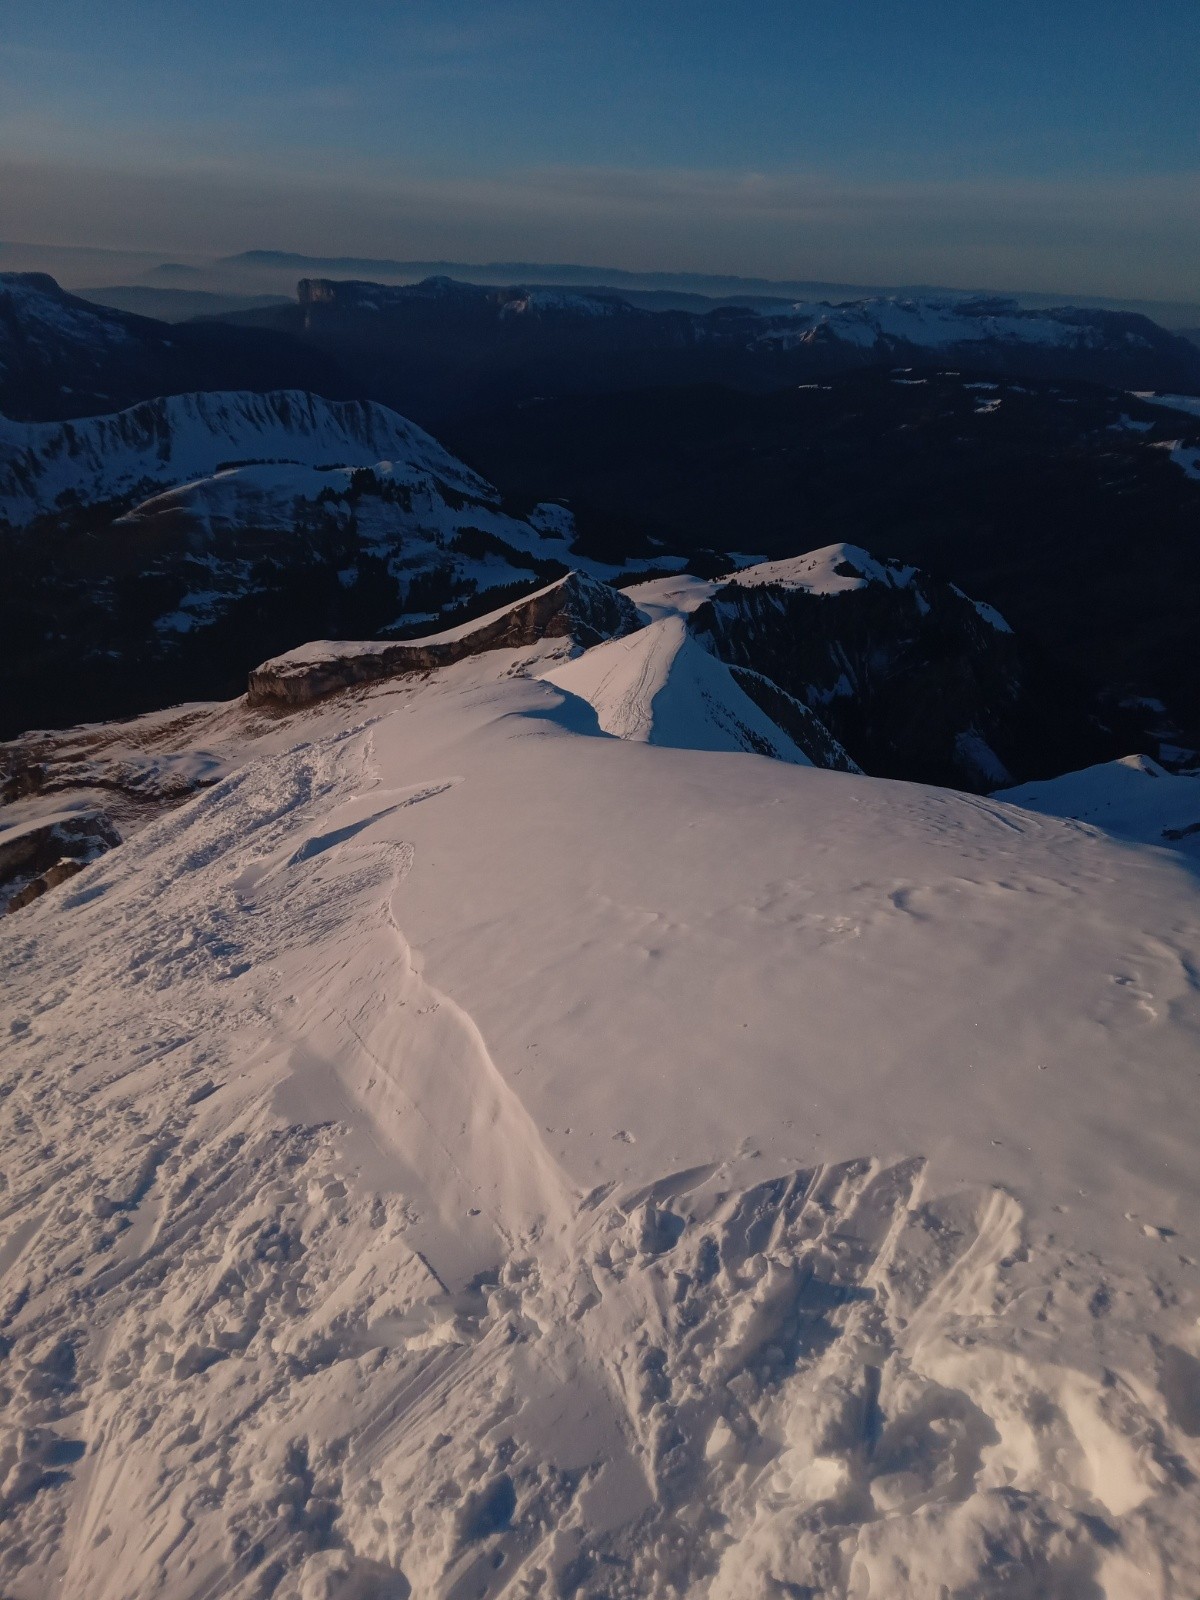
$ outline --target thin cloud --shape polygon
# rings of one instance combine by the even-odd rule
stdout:
[[[8,236],[213,255],[259,245],[313,253],[432,258],[578,260],[649,270],[693,270],[866,282],[941,281],[988,288],[1043,289],[1063,293],[1189,298],[1194,292],[1193,264],[1200,252],[1200,172],[1137,179],[856,183],[828,174],[551,166],[496,175],[435,177],[401,168],[365,170],[324,159],[320,171],[264,166],[249,170],[234,155],[143,166],[85,167],[63,160],[0,163]]]

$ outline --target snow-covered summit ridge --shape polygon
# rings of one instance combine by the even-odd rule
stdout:
[[[574,289],[516,283],[506,287],[481,285],[437,274],[412,284],[385,284],[365,280],[304,278],[296,286],[300,306],[328,305],[371,313],[435,303],[448,311],[489,309],[499,320],[547,314],[584,319],[619,317],[641,323],[648,336],[667,322],[691,324],[699,337],[749,344],[835,341],[865,350],[895,346],[932,350],[984,344],[1098,349],[1109,343],[1150,345],[1174,337],[1141,315],[1063,306],[1027,310],[1004,297],[962,295],[922,296],[879,295],[843,302],[767,299],[719,305],[708,311],[653,310],[628,299],[617,289]]]
[[[836,595],[860,591],[875,584],[894,589],[919,588],[927,579],[919,569],[891,559],[878,559],[860,546],[842,542],[833,544],[795,557],[766,562],[732,572],[723,582],[746,588],[770,587],[819,595]],[[975,600],[953,583],[945,587],[974,608],[982,620],[998,632],[1012,633],[1011,627],[999,611],[988,603]]]
[[[786,561],[758,564],[719,584],[689,577],[658,578],[622,594],[578,571],[479,620],[405,641],[315,641],[262,664],[250,675],[249,701],[296,706],[365,682],[436,670],[467,656],[567,636],[569,655],[585,654],[563,665],[561,648],[545,649],[542,668],[529,655],[513,668],[538,674],[590,707],[601,730],[624,740],[703,750],[746,751],[848,771],[897,769],[918,778],[944,773],[974,789],[1012,781],[1010,767],[994,753],[984,728],[1005,743],[1020,690],[1004,620],[953,587],[927,580],[913,568],[876,560],[858,547],[839,544]],[[868,730],[874,723],[915,725],[894,752],[881,747]],[[933,618],[938,645],[927,653],[919,643],[926,618]],[[850,596],[867,601],[872,614],[834,616],[855,605]],[[820,608],[823,618],[793,616],[798,604]],[[940,699],[940,723],[923,704],[933,693]],[[871,589],[884,604],[872,607]]]
[[[575,659],[542,673],[543,678],[594,707],[601,730],[621,739],[676,748],[717,751],[748,751],[803,765],[813,765],[807,754],[740,689],[731,670],[705,649],[688,630],[684,615],[658,619],[634,634],[597,645]]]
[[[732,572],[725,581],[744,587],[774,586],[817,594],[838,594],[862,589],[872,584],[881,584],[894,588],[907,588],[918,574],[916,568],[888,560],[878,560],[861,547],[846,543],[836,543],[794,557],[765,562]]]
[[[555,313],[563,313],[592,318],[611,317],[630,308],[616,298],[554,289],[517,290],[513,298],[506,300],[501,308],[502,316],[508,317]]]
[[[264,394],[236,391],[183,394],[144,402],[116,414],[60,423],[29,423],[0,419],[0,518],[17,527],[56,508],[64,496],[76,504],[109,501],[206,476],[231,462],[285,462],[314,467],[326,464],[369,467],[385,462],[406,471],[431,473],[459,492],[490,499],[494,494],[489,485],[453,457],[430,435],[388,408],[370,401],[331,401],[303,391],[280,391]]]
[[[1047,780],[1032,782],[998,791],[995,797],[1030,811],[1086,823],[1115,836],[1155,845],[1200,836],[1200,775],[1172,773],[1144,754],[1136,754]]]

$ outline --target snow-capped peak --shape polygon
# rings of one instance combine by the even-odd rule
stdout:
[[[592,705],[602,730],[625,740],[677,748],[717,751],[751,751],[799,764],[813,765],[806,754],[741,690],[730,669],[714,657],[690,633],[684,615],[667,615],[629,636],[596,646],[575,660],[543,673],[546,680]]]
[[[835,594],[862,589],[874,583],[894,588],[907,587],[917,575],[917,569],[894,561],[876,559],[861,547],[846,543],[835,543],[795,557],[766,562],[731,573],[726,581],[744,587],[774,586],[817,594]]]

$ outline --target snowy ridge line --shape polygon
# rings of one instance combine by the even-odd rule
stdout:
[[[66,503],[83,504],[140,496],[213,474],[225,463],[251,461],[318,467],[324,465],[373,467],[383,462],[410,474],[435,476],[459,492],[491,501],[496,493],[424,431],[383,406],[369,401],[330,401],[299,390],[259,394],[241,391],[194,393],[143,402],[117,414],[61,423],[19,423],[0,418],[0,518],[17,527]]]
[[[471,656],[492,650],[531,645],[542,639],[563,640],[562,649],[570,651],[629,633],[640,625],[635,607],[621,592],[577,570],[476,620],[411,641],[316,641],[263,663],[248,675],[247,703],[252,706],[299,706],[347,687],[446,667]]]
[[[839,594],[861,589],[875,583],[894,588],[906,588],[919,576],[918,569],[892,561],[879,561],[861,547],[846,543],[836,543],[798,556],[766,562],[733,571],[722,581],[744,587],[776,586],[819,594]]]
[[[577,659],[542,673],[545,680],[589,703],[595,709],[601,730],[621,739],[680,748],[751,752],[805,765],[813,764],[806,752],[744,692],[727,666],[717,660],[689,633],[684,617],[665,617],[629,636],[595,646]]]

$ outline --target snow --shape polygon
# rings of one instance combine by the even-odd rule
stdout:
[[[595,646],[573,661],[544,672],[545,680],[592,706],[601,729],[617,738],[683,749],[718,751],[753,751],[809,766],[809,759],[739,687],[728,668],[707,652],[688,632],[684,614],[663,617],[629,636]]]
[[[1134,397],[1146,403],[1200,417],[1200,396],[1166,394],[1156,393],[1152,391],[1134,391]]]
[[[988,603],[974,600],[955,584],[948,585],[959,597],[972,605],[982,619],[998,632],[1005,633],[1012,633],[1011,627],[1001,613]]]
[[[1147,432],[1152,430],[1155,425],[1154,421],[1136,420],[1122,413],[1117,422],[1109,425],[1109,431]]]
[[[20,330],[21,340],[37,345],[48,335],[55,342],[64,338],[93,348],[98,344],[116,345],[130,342],[133,337],[119,316],[103,308],[63,295],[54,281],[41,274],[0,273],[0,305],[12,327]]]
[[[562,585],[563,579],[463,623],[423,635],[414,640],[352,640],[346,641],[314,640],[269,659],[262,666],[278,670],[324,663],[332,657],[351,660],[391,653],[410,647],[414,650],[459,643],[501,621],[537,597],[551,593]],[[548,650],[553,651],[561,644],[561,640],[544,641]],[[602,588],[601,594],[610,592]]]
[[[955,744],[958,757],[970,765],[984,783],[994,786],[1010,783],[1012,776],[978,730],[973,728],[956,735]]]
[[[690,614],[714,594],[719,584],[692,574],[681,574],[663,578],[653,579],[627,587],[624,592],[646,618],[652,621],[664,616]]]
[[[160,637],[186,634],[217,621],[228,606],[260,587],[250,561],[238,554],[246,529],[307,537],[305,515],[333,522],[385,565],[399,587],[399,608],[390,625],[403,629],[426,618],[428,598],[409,608],[407,595],[421,576],[435,575],[441,590],[457,602],[546,576],[545,564],[570,565],[600,579],[649,568],[650,562],[622,567],[574,553],[575,522],[567,506],[541,502],[526,521],[501,511],[497,492],[422,430],[382,406],[364,402],[340,403],[297,392],[184,395],[151,402],[118,414],[67,424],[17,424],[0,419],[0,518],[20,527],[39,516],[95,503],[135,501],[114,523],[152,536],[187,533],[190,564],[206,568],[207,587],[195,590],[154,621]],[[219,535],[232,553],[224,560],[203,546]],[[658,569],[687,565],[684,556],[661,556],[651,564]],[[340,582],[354,584],[356,568],[341,570]]]
[[[186,633],[210,620],[226,598],[222,591],[215,590],[189,591],[183,596],[177,610],[159,616],[154,624],[158,632]]]
[[[1022,785],[1001,792],[1000,798],[1029,810],[1084,822],[1117,836],[1155,845],[1175,836],[1200,835],[1200,776],[1173,774],[1145,755],[1135,755],[1049,780]]]
[[[775,585],[820,594],[835,594],[861,589],[873,583],[880,583],[892,587],[907,587],[916,575],[916,569],[891,561],[878,561],[862,548],[851,544],[837,543],[796,557],[766,562],[732,573],[727,581],[748,587]],[[845,572],[839,568],[854,568]]]
[[[668,747],[650,735],[704,714],[683,696],[710,688],[665,606],[639,647],[657,692],[611,738],[592,705],[626,706],[636,655],[601,645],[575,662],[569,690],[508,649],[279,716],[232,703],[86,734],[162,756],[210,751],[227,775],[173,809],[147,808],[123,844],[0,926],[5,1041],[3,1166],[0,1586],[16,1600],[388,1596],[753,1596],[1165,1600],[1200,1587],[1197,1064],[1200,903],[1192,836],[1147,845],[1019,803],[830,772],[745,753]],[[1186,783],[1122,765],[1121,785]]]
[[[507,317],[532,313],[561,312],[595,318],[613,317],[619,310],[628,313],[631,308],[611,299],[551,289],[534,289],[520,292],[516,297],[506,300],[501,307],[501,315]]]
[[[543,502],[535,506],[527,518],[528,523],[539,532],[549,536],[569,540],[573,538],[575,533],[574,517],[566,506],[550,502]]]
[[[1150,441],[1148,448],[1167,452],[1172,462],[1181,468],[1186,476],[1193,479],[1200,478],[1200,446],[1189,446],[1179,439]]]

